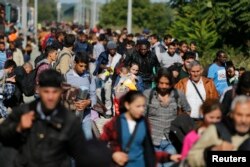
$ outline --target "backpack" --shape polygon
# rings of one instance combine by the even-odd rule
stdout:
[[[174,93],[174,97],[177,105],[177,116],[171,123],[169,135],[169,138],[178,153],[180,153],[182,148],[182,144],[185,136],[192,130],[195,128],[195,123],[191,117],[187,114],[186,115],[184,111],[183,113],[181,109],[178,105],[178,103],[179,95],[177,89],[173,89]],[[149,104],[151,104],[153,96],[155,89],[152,89],[149,96]],[[147,113],[149,112],[147,109]]]
[[[39,62],[46,58],[44,54],[40,54],[42,55],[37,56],[34,62],[35,64],[35,68]]]
[[[55,68],[60,64],[61,60],[65,55],[69,55],[71,57],[68,53],[62,53],[64,54],[59,55],[56,61],[53,66],[53,69],[57,69]],[[70,68],[72,68],[71,66]]]
[[[21,89],[25,96],[33,96],[35,94],[36,82],[37,70],[38,72],[39,67],[45,64],[48,64],[46,63],[41,63],[39,66],[34,69],[28,74],[24,75],[24,76],[21,82]]]

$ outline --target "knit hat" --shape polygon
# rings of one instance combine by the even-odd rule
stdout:
[[[109,41],[107,45],[107,49],[116,49],[117,47],[116,43],[112,41]]]

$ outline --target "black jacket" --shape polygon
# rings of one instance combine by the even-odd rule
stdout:
[[[225,92],[225,94],[223,100],[221,102],[223,115],[225,116],[230,112],[230,108],[233,100],[236,95],[237,95],[236,92],[235,88],[233,88]]]
[[[89,155],[88,150],[81,126],[79,121],[73,114],[68,111],[61,105],[57,108],[58,112],[53,116],[51,116],[51,120],[47,121],[40,119],[40,116],[37,111],[36,108],[38,102],[32,102],[32,103],[23,105],[19,107],[14,109],[12,113],[0,126],[0,140],[3,145],[13,147],[17,149],[18,153],[14,161],[14,166],[17,167],[69,167],[70,165],[69,156],[73,157],[76,161],[76,166],[81,167],[86,166]],[[16,132],[16,128],[20,120],[22,114],[31,110],[35,111],[35,119],[33,122],[32,128],[21,133]]]
[[[137,62],[139,65],[139,74],[142,78],[143,82],[152,82],[154,77],[153,69],[155,68],[156,71],[155,72],[157,73],[159,66],[160,68],[160,63],[159,63],[157,58],[155,54],[150,51],[144,56],[142,56],[137,52],[131,56],[126,60],[126,64],[129,64],[133,62]]]

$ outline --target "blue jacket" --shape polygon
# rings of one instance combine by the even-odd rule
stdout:
[[[96,68],[93,74],[94,75],[100,74],[102,70],[100,67],[102,64],[105,65],[107,65],[109,61],[108,54],[109,56],[108,51],[105,51],[101,53],[98,58],[96,62]]]
[[[77,52],[85,52],[90,53],[91,51],[90,45],[86,42],[82,42],[78,41],[75,43],[75,46],[74,51]]]

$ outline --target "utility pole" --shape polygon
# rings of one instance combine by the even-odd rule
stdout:
[[[96,22],[97,8],[97,1],[96,0],[92,0],[92,13],[91,24],[91,28],[94,28],[95,24],[96,26]]]
[[[61,20],[61,4],[60,0],[57,0],[57,22],[60,22]]]
[[[127,19],[127,27],[128,33],[131,33],[132,31],[132,0],[128,0],[128,4]]]
[[[24,39],[23,44],[25,46],[26,46],[27,40],[27,0],[22,0],[22,31]]]
[[[35,29],[35,33],[34,31],[35,35],[36,44],[38,44],[38,33],[37,35],[38,31],[38,0],[34,0],[34,4],[35,14],[35,21],[34,22],[35,26],[34,24]]]
[[[83,19],[83,24],[85,27],[86,19],[86,1],[84,0],[82,0],[82,16],[81,16]]]

